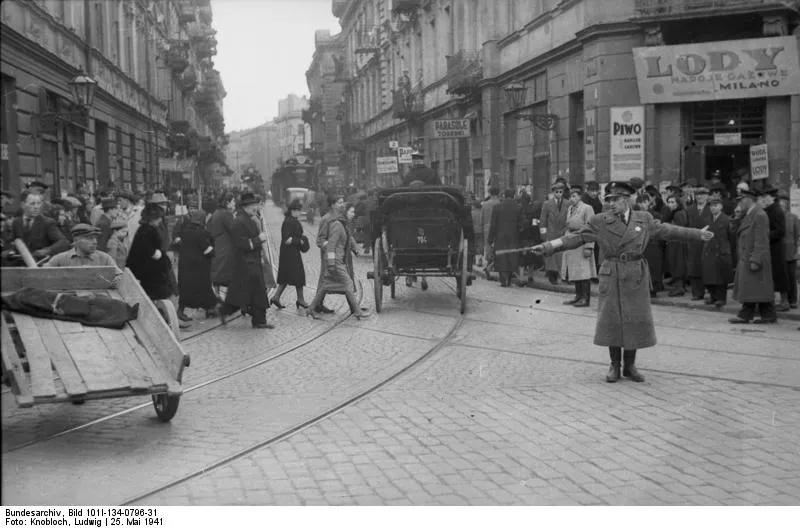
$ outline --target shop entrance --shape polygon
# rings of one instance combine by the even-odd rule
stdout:
[[[745,171],[749,170],[749,145],[710,145],[704,147],[704,157],[705,161],[704,174],[704,179],[707,180],[711,179],[715,172],[719,171],[720,178],[723,184],[728,188],[732,187],[732,180],[737,174],[741,174]]]

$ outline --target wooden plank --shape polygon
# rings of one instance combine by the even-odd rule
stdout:
[[[48,347],[51,361],[59,377],[65,388],[67,395],[72,396],[81,396],[86,394],[88,390],[74,362],[68,352],[57,329],[56,321],[40,318],[34,318],[39,333]]]
[[[130,389],[130,383],[109,357],[109,353],[105,344],[97,333],[76,333],[62,335],[62,339],[74,362],[89,392],[100,391],[105,391],[125,388]]]
[[[28,268],[4,267],[1,280],[3,292],[15,291],[25,287],[32,287],[49,290],[105,290],[110,288],[117,271],[117,267],[69,267],[47,268]]]
[[[130,270],[126,267],[118,289],[124,300],[129,304],[139,303],[139,314],[136,320],[129,323],[145,346],[146,350],[153,358],[157,365],[164,365],[172,380],[181,381],[185,361],[188,356],[184,351],[164,319],[163,319]]]
[[[84,332],[85,328],[81,323],[69,321],[55,320],[54,318],[53,322],[59,334],[80,333]]]
[[[28,376],[24,371],[21,360],[16,349],[16,346],[11,336],[10,331],[4,318],[0,323],[0,334],[1,338],[0,343],[1,347],[0,352],[5,370],[10,379],[17,402],[20,407],[30,407],[34,405],[34,401],[30,386],[30,381]]]
[[[132,390],[137,391],[143,391],[149,389],[151,385],[151,379],[146,373],[144,368],[138,360],[132,348],[121,330],[105,328],[97,328],[97,333],[105,344],[112,358],[117,366],[129,381]]]
[[[167,371],[161,366],[155,363],[143,344],[138,340],[134,330],[128,324],[121,332],[129,345],[135,358],[142,367],[151,384],[151,388],[158,388],[166,390],[170,382],[174,383],[169,376]]]
[[[14,313],[13,317],[19,334],[25,348],[26,356],[28,361],[31,381],[31,391],[36,402],[43,401],[54,398],[56,394],[50,357],[48,350],[44,342],[33,317],[19,313]]]

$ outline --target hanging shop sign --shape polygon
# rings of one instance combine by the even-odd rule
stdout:
[[[398,172],[398,159],[394,155],[389,157],[377,157],[377,174],[385,174],[394,173]]]
[[[610,107],[610,140],[611,172],[612,180],[626,180],[636,177],[644,179],[644,170],[645,160],[644,151],[645,137],[644,106],[633,106],[631,107]]]
[[[766,179],[769,175],[768,148],[767,144],[751,145],[750,148],[750,167],[752,180]]]
[[[433,139],[440,139],[470,138],[470,119],[448,119],[446,120],[435,120],[433,123]]]
[[[788,36],[668,46],[632,48],[641,103],[659,103],[764,97],[800,94],[800,66],[796,36]]]
[[[714,145],[740,145],[742,141],[741,133],[714,133]]]
[[[412,164],[412,157],[413,147],[397,147],[398,159],[398,164]]]
[[[191,178],[191,173],[195,167],[195,161],[191,159],[159,158],[159,169],[163,171],[178,172],[190,173],[189,175]]]
[[[596,180],[595,170],[596,172],[596,118],[597,110],[593,108],[585,111],[584,136],[584,169],[585,181],[592,181]]]

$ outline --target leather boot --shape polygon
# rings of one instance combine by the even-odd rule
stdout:
[[[776,312],[785,312],[791,309],[788,298],[788,292],[781,292],[780,295],[781,300],[780,301],[776,308]]]
[[[620,371],[622,356],[622,351],[620,347],[609,347],[611,363],[608,373],[606,377],[607,382],[612,383],[617,382],[620,378]]]
[[[577,281],[575,284],[575,295],[574,299],[565,301],[562,303],[565,305],[574,305],[580,301],[582,297],[581,292],[581,281]]]
[[[590,304],[590,295],[591,283],[587,280],[579,281],[580,289],[580,299],[573,305],[576,307],[588,307]]]
[[[645,380],[644,376],[639,373],[635,365],[636,350],[626,350],[624,352],[624,366],[622,374],[625,377],[637,382],[644,382]]]

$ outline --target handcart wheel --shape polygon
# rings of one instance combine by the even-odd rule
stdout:
[[[177,313],[174,306],[171,301],[167,299],[153,301],[158,311],[165,320],[175,336],[178,337],[180,333],[179,321]]]
[[[380,238],[375,240],[373,255],[373,277],[374,285],[375,307],[376,312],[380,313],[382,309],[383,283],[382,247]]]
[[[179,405],[180,395],[171,395],[164,393],[152,395],[153,405],[158,418],[162,422],[169,422],[175,415]]]
[[[464,239],[462,251],[461,273],[459,278],[460,292],[460,313],[464,314],[466,309],[467,287],[467,283],[469,275],[468,272],[468,241]]]

